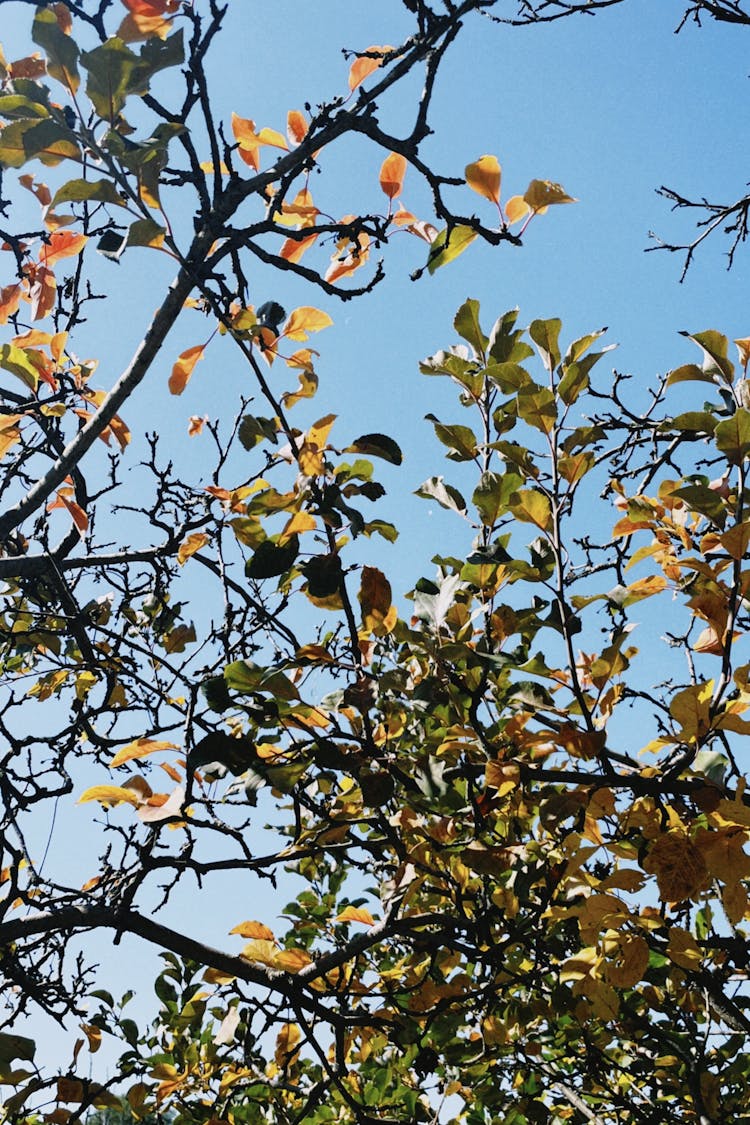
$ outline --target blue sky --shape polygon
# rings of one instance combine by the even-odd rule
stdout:
[[[472,246],[459,261],[414,284],[408,274],[425,262],[426,244],[402,236],[384,251],[389,278],[369,297],[342,305],[302,284],[259,270],[250,276],[256,305],[273,297],[287,308],[309,303],[328,310],[336,323],[317,338],[321,387],[317,400],[296,409],[294,420],[301,426],[332,410],[341,416],[332,437],[344,444],[363,431],[385,431],[405,448],[404,467],[380,472],[390,491],[378,514],[397,523],[403,534],[396,548],[375,544],[371,556],[391,574],[396,594],[410,588],[435,552],[468,547],[470,532],[411,493],[428,475],[452,472],[424,416],[429,411],[447,419],[457,414],[452,392],[417,371],[420,358],[454,342],[452,315],[467,296],[480,299],[487,320],[518,304],[523,324],[537,317],[562,316],[566,340],[608,324],[607,340],[621,347],[599,365],[632,372],[638,387],[694,356],[678,332],[717,328],[731,337],[750,335],[750,253],[739,253],[733,270],[727,273],[724,241],[715,238],[703,248],[681,285],[682,259],[666,253],[645,253],[649,230],[679,240],[691,236],[691,226],[653,193],[659,184],[729,202],[741,195],[747,178],[747,32],[710,24],[673,34],[684,8],[678,0],[628,0],[616,9],[543,27],[512,30],[474,16],[446,61],[433,108],[434,135],[425,149],[442,173],[457,175],[482,153],[496,153],[504,168],[504,196],[520,192],[535,177],[560,181],[579,203],[554,209],[531,224],[523,248]],[[348,66],[339,49],[397,42],[410,27],[397,0],[258,3],[235,0],[211,63],[216,112],[227,124],[231,111],[283,130],[287,110],[317,103],[345,89]],[[187,464],[197,454],[185,436],[188,415],[232,412],[243,375],[218,347],[207,354],[182,398],[172,399],[165,388],[176,354],[207,336],[205,321],[186,312],[154,370],[124,412],[133,431],[157,426]],[[97,383],[109,387],[129,358],[173,271],[165,258],[143,252],[126,255],[121,265],[97,262],[96,282],[116,298],[104,319],[93,313],[79,350],[102,358]],[[314,197],[336,214],[383,203],[376,179],[383,155],[357,141],[329,154]],[[2,33],[8,58],[24,53],[32,8],[5,0]],[[415,80],[384,105],[380,121],[395,132],[406,123],[420,84]],[[228,925],[253,915],[232,901],[230,914],[218,896],[205,936],[226,945]],[[429,220],[427,195],[409,171],[403,198],[409,208]],[[464,187],[454,197],[490,220],[491,207]],[[117,954],[125,986],[129,951],[126,942]],[[269,901],[260,916],[271,922],[279,904]],[[179,221],[181,202],[171,202]]]

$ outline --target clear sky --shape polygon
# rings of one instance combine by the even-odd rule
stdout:
[[[645,387],[656,374],[693,359],[693,347],[677,333],[714,327],[731,337],[750,335],[750,246],[726,272],[726,243],[717,237],[704,246],[681,285],[682,258],[662,252],[646,254],[650,230],[677,242],[692,237],[689,223],[654,194],[661,184],[728,203],[742,194],[747,177],[747,31],[708,23],[673,34],[685,6],[678,0],[627,0],[620,6],[596,15],[523,30],[497,26],[478,15],[469,21],[445,63],[433,108],[434,135],[426,150],[439,171],[457,176],[483,153],[495,153],[503,165],[504,197],[523,191],[531,178],[558,180],[579,202],[533,220],[522,248],[473,246],[454,264],[414,284],[408,274],[425,263],[426,244],[403,236],[384,252],[389,277],[368,297],[344,305],[287,278],[260,271],[250,279],[256,305],[273,298],[287,307],[311,303],[328,311],[336,323],[317,338],[321,389],[314,403],[299,407],[294,420],[301,426],[332,410],[341,416],[332,437],[344,444],[364,431],[386,431],[406,452],[403,468],[381,470],[390,491],[378,514],[395,522],[403,533],[397,546],[366,545],[371,559],[389,572],[397,595],[410,587],[436,552],[466,548],[471,534],[455,519],[411,495],[428,475],[453,472],[423,415],[456,413],[452,393],[417,371],[420,358],[454,342],[452,315],[467,296],[480,299],[487,320],[518,304],[523,324],[537,317],[562,316],[565,340],[608,324],[608,341],[621,344],[611,361]],[[410,27],[397,0],[325,0],[321,2],[235,0],[210,66],[216,116],[228,123],[231,111],[282,131],[287,112],[345,91],[348,66],[340,49],[398,42]],[[185,436],[188,415],[233,412],[240,384],[237,369],[224,367],[224,353],[209,352],[181,399],[169,398],[165,385],[176,354],[206,337],[205,322],[186,313],[154,370],[124,412],[133,432],[158,425],[188,465],[195,452]],[[97,283],[118,298],[105,318],[97,319],[95,307],[80,350],[102,359],[97,383],[109,387],[128,360],[171,275],[171,263],[145,252],[127,254],[119,266],[102,259],[96,268]],[[353,141],[326,156],[324,174],[312,186],[317,203],[336,214],[383,204],[377,178],[382,156]],[[229,887],[203,922],[208,940],[227,945],[226,930],[243,917],[272,918],[287,897],[253,904],[254,915],[232,900]],[[25,53],[32,7],[3,0],[0,31],[7,58]],[[408,121],[420,85],[415,81],[384,105],[380,121],[395,132]],[[430,220],[427,195],[409,171],[403,197],[410,210]],[[463,188],[464,208],[491,217],[491,206]],[[124,987],[128,986],[130,950],[125,942],[116,955]],[[62,854],[72,828],[62,820],[55,841]],[[11,281],[8,259],[0,285]]]

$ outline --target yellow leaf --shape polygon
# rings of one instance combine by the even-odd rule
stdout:
[[[352,906],[347,906],[335,919],[336,922],[358,922],[370,926],[375,925],[375,920],[369,911],[363,908],[356,908]]]
[[[168,741],[155,741],[144,738],[140,738],[133,741],[120,749],[110,762],[110,767],[116,767],[130,760],[141,759],[157,751],[171,749],[179,749],[177,745]]]
[[[511,225],[520,220],[530,213],[531,209],[525,199],[521,195],[517,195],[510,198],[505,205],[505,213],[507,222]]]
[[[176,396],[182,394],[188,382],[197,363],[204,358],[205,345],[196,345],[182,352],[174,366],[168,382],[169,392]]]
[[[274,1060],[279,1067],[285,1067],[291,1064],[296,1053],[295,1049],[301,1040],[301,1033],[297,1024],[285,1023],[281,1028],[277,1036],[275,1049]]]
[[[669,938],[666,953],[670,960],[684,969],[698,971],[701,967],[703,956],[700,948],[692,936],[682,928],[674,926],[668,930]]]
[[[136,806],[140,803],[138,796],[130,789],[123,787],[108,785],[98,785],[88,789],[82,794],[77,803],[85,803],[96,800],[106,807],[112,807],[125,803]]]
[[[734,342],[738,349],[739,357],[739,361],[743,368],[747,368],[750,361],[750,337],[735,339]]]
[[[230,934],[236,934],[244,938],[253,939],[258,939],[270,942],[275,942],[274,933],[265,925],[256,921],[246,921],[239,924],[229,931]]]
[[[296,973],[300,971],[308,965],[312,963],[312,958],[308,952],[302,949],[291,949],[287,950],[281,950],[274,959],[274,967],[290,973]]]
[[[742,921],[748,911],[748,898],[747,893],[741,883],[735,880],[725,885],[722,891],[722,906],[731,925],[737,925]]]
[[[281,546],[286,543],[295,535],[301,534],[307,531],[315,530],[317,526],[317,521],[309,512],[303,511],[293,515],[280,533],[278,542]]]
[[[281,335],[292,340],[299,341],[307,341],[309,332],[317,332],[333,324],[332,318],[326,313],[313,307],[305,306],[293,310],[281,331]]]
[[[364,566],[362,572],[360,590],[358,595],[362,611],[363,626],[366,632],[377,631],[384,623],[392,603],[392,592],[390,584],[385,575],[375,567]]]
[[[502,172],[500,164],[494,155],[483,155],[477,161],[466,166],[465,172],[466,182],[475,192],[494,203],[499,204]]]
[[[621,933],[604,942],[608,959],[605,963],[605,977],[608,984],[618,988],[631,988],[641,980],[649,962],[649,946],[641,935]]]
[[[177,555],[177,560],[180,565],[184,565],[188,558],[197,552],[210,541],[210,537],[205,533],[192,533],[183,541],[178,550]]]
[[[391,201],[401,194],[407,166],[406,158],[399,153],[391,153],[384,161],[381,167],[379,179],[381,188]]]
[[[656,838],[642,864],[644,870],[656,876],[660,897],[667,902],[680,902],[694,897],[708,885],[709,876],[706,864],[701,853],[684,833],[678,830],[672,830]]]
[[[549,205],[578,202],[577,200],[567,194],[560,184],[545,180],[535,180],[531,181],[523,197],[530,209],[536,213],[544,213]]]
[[[264,964],[269,967],[273,967],[275,958],[280,951],[274,940],[266,939],[254,939],[247,944],[240,953],[240,957],[251,962]]]
[[[369,47],[361,55],[370,57],[359,57],[355,60],[350,69],[348,84],[351,92],[367,77],[382,65],[384,61],[383,56],[389,53],[394,49],[390,46],[380,46],[374,45]]]
[[[102,1031],[98,1026],[84,1023],[80,1025],[88,1041],[89,1049],[92,1054],[99,1050],[102,1040]]]

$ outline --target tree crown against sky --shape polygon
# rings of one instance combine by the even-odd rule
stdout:
[[[405,3],[391,7],[397,35],[358,45],[341,64],[339,93],[322,104],[285,107],[286,125],[216,111],[225,6],[167,0],[18,5],[35,48],[4,61],[0,100],[4,251],[0,531],[3,539],[2,880],[0,962],[6,985],[0,1064],[8,1120],[68,1124],[95,1110],[199,1123],[310,1122],[716,1122],[742,1119],[749,1064],[746,978],[750,815],[742,756],[750,694],[747,657],[750,413],[748,338],[691,330],[694,361],[679,359],[648,395],[608,367],[608,336],[464,300],[420,367],[431,386],[432,471],[416,493],[460,528],[417,564],[410,592],[382,560],[394,540],[402,446],[363,414],[348,431],[328,396],[324,339],[340,300],[374,300],[393,255],[408,256],[419,288],[461,269],[487,246],[510,266],[580,203],[546,169],[508,190],[498,156],[485,153],[452,170],[433,157],[431,104],[462,37],[478,26],[549,24],[551,33],[623,3]],[[673,239],[692,274],[706,231],[741,254],[747,201],[719,205],[697,195],[698,241]],[[115,957],[95,980],[96,936],[164,951],[156,979],[123,979]],[[350,141],[372,169],[366,207],[337,209],[349,181],[325,168]],[[739,2],[676,4],[677,25],[712,19],[740,31],[749,18]],[[120,376],[82,350],[98,334],[138,336]],[[207,368],[223,371],[219,411],[175,417]],[[68,1028],[65,1057],[46,1056],[40,1013]],[[158,416],[144,420],[142,401],[168,353]],[[399,132],[386,123],[397,99]]]

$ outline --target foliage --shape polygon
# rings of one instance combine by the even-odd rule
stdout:
[[[84,1116],[216,1125],[346,1122],[720,1122],[744,1119],[750,1063],[747,935],[750,815],[740,744],[750,730],[749,577],[750,343],[709,330],[691,334],[700,362],[678,365],[644,403],[619,373],[598,382],[603,332],[569,338],[555,318],[520,327],[516,309],[489,323],[471,298],[458,309],[448,347],[422,361],[422,373],[456,389],[455,414],[428,418],[451,466],[417,490],[466,526],[466,552],[434,559],[407,598],[367,556],[372,544],[398,535],[376,507],[403,453],[388,434],[340,434],[332,412],[301,428],[293,421],[319,390],[311,337],[332,323],[313,303],[286,311],[248,289],[248,262],[263,263],[344,300],[370,290],[385,273],[369,254],[406,230],[423,249],[417,274],[447,266],[477,238],[509,249],[549,206],[575,202],[557,182],[537,180],[503,203],[500,161],[482,154],[459,177],[436,174],[420,155],[437,68],[466,19],[496,6],[488,0],[440,6],[405,1],[415,30],[400,46],[368,46],[351,57],[340,97],[316,110],[290,109],[285,133],[242,116],[214,121],[204,61],[226,13],[215,1],[127,0],[39,6],[31,30],[43,54],[4,64],[0,163],[43,208],[39,230],[3,234],[18,275],[1,290],[2,454],[3,708],[0,962],[8,996],[0,1038],[6,1119],[66,1125]],[[173,260],[177,274],[127,368],[108,391],[72,347],[88,316],[101,316],[89,274],[136,254]],[[238,357],[244,381],[236,418],[192,419],[184,442],[137,431],[133,397],[179,317],[199,340],[174,357],[168,391],[180,396],[204,358]],[[311,174],[347,134],[371,142],[373,183],[385,207],[335,220],[312,200]],[[118,980],[96,988],[84,940],[94,930],[161,949],[157,1015],[145,1017]],[[85,881],[51,875],[35,840],[60,808],[83,826]],[[385,133],[376,106],[419,66],[425,87],[406,137]],[[69,1059],[58,1065],[15,1021],[37,1009],[77,1029]],[[224,950],[204,940],[214,886],[229,875],[238,912]],[[419,219],[401,201],[407,174],[429,185],[435,213]],[[261,885],[288,900],[276,917],[258,917]],[[519,4],[524,19],[579,9],[580,4]],[[190,473],[174,468],[185,440],[198,449]],[[443,188],[460,186],[467,214],[448,208]],[[115,1043],[118,1062],[97,1074],[98,1051]],[[718,18],[741,5],[693,4]],[[653,620],[668,637],[656,658]]]

